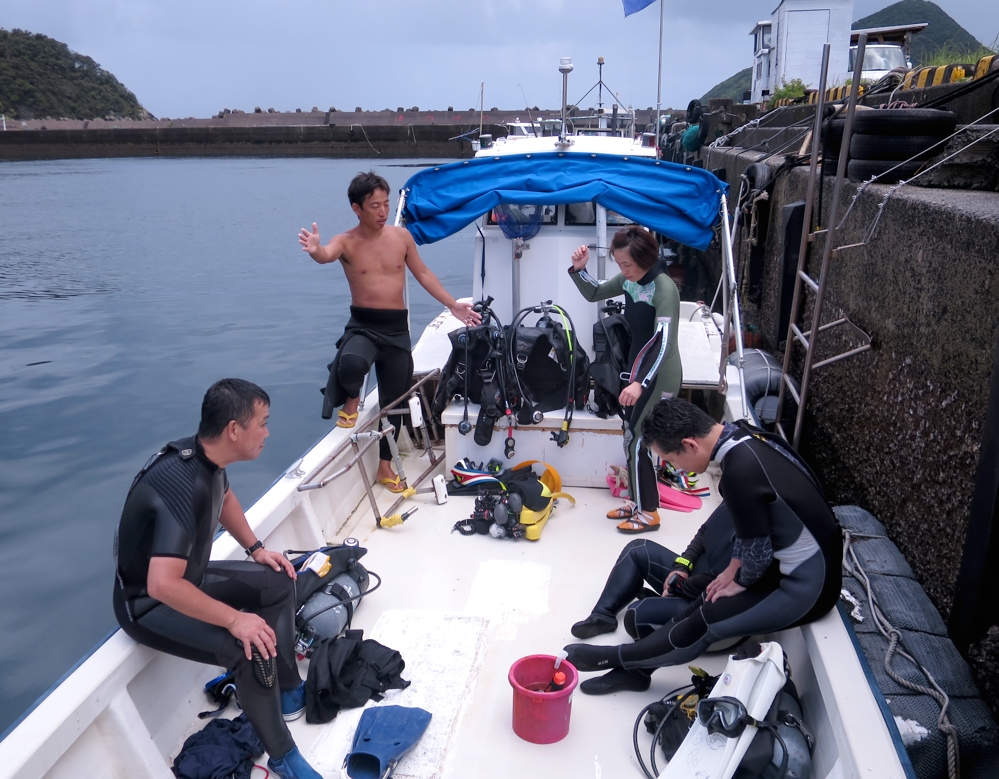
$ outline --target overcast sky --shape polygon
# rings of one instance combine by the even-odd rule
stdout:
[[[376,2],[333,0],[4,0],[0,5],[0,27],[43,33],[96,60],[135,93],[141,103],[158,117],[210,116],[223,108],[286,110],[335,107],[342,110],[411,107],[466,110],[478,105],[480,82],[485,82],[485,108],[557,107],[561,101],[560,57],[572,57],[576,69],[570,76],[570,102],[578,101],[597,80],[597,56],[605,57],[604,79],[626,105],[642,108],[656,105],[659,2],[625,19],[620,0],[383,0]],[[767,19],[779,0],[659,0],[665,4],[662,105],[680,107],[752,62],[750,31],[757,20]],[[992,42],[999,34],[999,3],[994,0],[936,0],[941,7],[982,42]],[[855,20],[890,4],[886,0],[855,0]],[[595,98],[579,102],[595,105]]]

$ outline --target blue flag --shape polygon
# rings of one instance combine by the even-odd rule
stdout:
[[[622,0],[623,2],[625,16],[627,16],[643,9],[653,3],[656,0]]]

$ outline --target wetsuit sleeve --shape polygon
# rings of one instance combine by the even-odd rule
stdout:
[[[704,541],[705,527],[706,526],[702,525],[686,548],[681,557],[689,561],[692,567],[694,562],[703,554],[705,547]],[[673,566],[673,570],[689,571],[688,567],[678,563]]]
[[[623,294],[623,274],[618,274],[606,281],[599,281],[590,275],[584,268],[583,270],[578,272],[570,272],[570,276],[582,295],[590,302],[611,298]]]
[[[740,559],[742,564],[735,577],[735,582],[741,586],[748,588],[760,580],[769,567],[773,560],[773,551],[771,537],[767,535],[753,538],[742,539],[738,538],[734,541],[732,555],[733,559]]]
[[[771,535],[769,506],[777,496],[762,465],[748,443],[740,443],[731,449],[722,462],[722,476],[719,487],[731,515],[736,539],[746,540]]]
[[[146,475],[145,482],[151,488],[150,509],[153,515],[153,529],[150,556],[168,556],[188,559],[192,553],[197,535],[197,525],[193,507],[193,480],[189,471],[197,467],[196,463],[174,459],[151,471]]]
[[[648,387],[655,379],[658,371],[667,355],[677,352],[677,332],[679,317],[679,294],[676,286],[665,273],[656,278],[656,289],[652,302],[656,312],[656,326],[652,337],[642,348],[636,361],[632,380],[640,382],[643,387]]]
[[[189,559],[193,549],[194,537],[172,513],[157,495],[152,501],[152,507],[155,515],[153,536],[150,551],[150,556],[165,556]]]

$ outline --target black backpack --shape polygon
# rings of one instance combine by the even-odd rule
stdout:
[[[523,402],[516,392],[516,380],[512,373],[506,342],[506,331],[491,312],[486,316],[491,298],[475,306],[484,314],[482,324],[476,327],[456,329],[448,334],[452,346],[451,353],[443,369],[432,406],[432,418],[441,425],[441,414],[453,398],[460,397],[465,401],[467,418],[467,406],[469,402],[482,404],[484,410],[494,418],[502,416],[508,403],[515,414]],[[462,432],[469,432],[471,425]]]
[[[567,315],[549,301],[544,304],[524,309],[517,314],[508,329],[507,338],[509,349],[519,388],[526,401],[534,411],[545,412],[584,404],[588,393],[589,375],[589,360],[581,345],[576,341],[574,329]],[[522,323],[533,312],[541,315],[534,326],[526,326]]]
[[[589,367],[589,374],[593,381],[594,403],[591,409],[599,418],[606,418],[612,415],[621,415],[621,409],[618,398],[623,387],[621,374],[629,369],[628,358],[631,342],[630,326],[622,312],[623,304],[612,302],[602,307],[601,311],[606,316],[599,316],[593,327],[594,358]]]

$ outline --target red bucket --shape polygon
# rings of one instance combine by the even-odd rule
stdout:
[[[564,689],[552,692],[545,692],[555,673],[555,657],[547,655],[532,655],[520,659],[511,666],[508,677],[513,690],[513,730],[521,738],[532,743],[545,744],[558,742],[568,734],[571,709],[572,694],[578,683],[578,671],[564,659],[558,669],[567,675]]]

